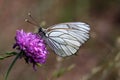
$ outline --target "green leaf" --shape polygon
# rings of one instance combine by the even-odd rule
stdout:
[[[19,53],[14,52],[8,52],[4,54],[9,55],[15,55]]]
[[[17,54],[15,58],[12,63],[11,63],[5,76],[5,80],[7,80],[9,74],[13,66],[21,54],[20,52],[19,54]]]
[[[15,55],[19,53],[14,52],[10,52],[8,53],[4,53],[7,55],[0,56],[0,60],[3,60],[4,59]]]
[[[0,56],[0,60],[3,60],[5,58],[2,56]]]

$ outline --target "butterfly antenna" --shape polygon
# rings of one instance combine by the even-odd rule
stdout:
[[[30,12],[29,11],[28,15],[32,20],[32,21],[36,22],[34,24],[38,25],[38,27],[42,27],[42,26],[38,24],[38,23],[32,16]]]
[[[25,22],[27,22],[35,26],[40,27],[38,24],[32,22],[27,19],[25,19]]]

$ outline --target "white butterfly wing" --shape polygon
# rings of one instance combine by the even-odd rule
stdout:
[[[46,28],[45,34],[46,32],[46,36],[45,40],[49,46],[53,51],[55,51],[56,54],[63,57],[72,55],[76,53],[79,48],[83,43],[89,39],[89,32],[90,28],[89,25],[86,24],[81,22],[73,22],[69,23],[63,23],[52,26],[47,29]]]

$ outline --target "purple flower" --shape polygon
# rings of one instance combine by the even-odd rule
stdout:
[[[16,41],[15,46],[14,44],[14,48],[18,47],[16,48],[21,51],[22,53],[23,51],[23,55],[20,56],[25,58],[23,59],[25,59],[27,63],[33,63],[33,66],[34,68],[37,63],[44,64],[46,60],[47,55],[46,57],[47,53],[48,54],[46,47],[44,43],[44,39],[43,41],[41,37],[40,36],[40,35],[34,33],[28,32],[30,33],[27,33],[22,30],[17,30],[15,39]]]

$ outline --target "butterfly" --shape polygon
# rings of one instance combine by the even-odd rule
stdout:
[[[54,52],[58,55],[62,57],[64,57],[76,54],[82,44],[83,44],[89,39],[90,27],[89,25],[83,22],[74,22],[62,23],[55,25],[52,26],[46,29],[42,28],[38,23],[31,15],[31,13],[28,13],[28,15],[35,23],[32,22],[27,19],[24,20],[29,23],[39,27],[38,35],[40,35],[43,39]]]
[[[84,44],[89,38],[90,26],[88,24],[81,22],[69,22],[67,23],[62,23],[55,25],[52,26],[46,29],[40,27],[38,33],[41,37],[42,35],[42,37],[51,49],[58,55],[62,57],[70,56],[71,55],[76,54],[81,45]]]

